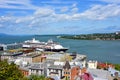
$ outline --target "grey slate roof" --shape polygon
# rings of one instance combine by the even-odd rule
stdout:
[[[62,67],[65,69],[71,69],[71,67],[69,63],[69,61],[66,61],[65,65]]]
[[[51,65],[47,68],[50,69],[63,69],[63,66],[59,65]]]
[[[40,70],[44,69],[44,64],[42,63],[35,63],[31,64],[31,65],[29,69],[42,69]]]

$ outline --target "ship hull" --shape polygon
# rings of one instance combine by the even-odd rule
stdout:
[[[45,49],[45,51],[57,52],[65,52],[69,49]]]

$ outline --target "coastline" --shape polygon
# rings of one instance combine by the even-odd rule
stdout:
[[[87,34],[73,35],[65,35],[59,36],[56,38],[63,38],[68,39],[81,40],[120,40],[120,34],[118,33],[96,33],[92,34]]]
[[[105,41],[119,41],[120,39],[84,39],[72,38],[67,38],[59,37],[59,39],[65,39],[78,40],[95,40],[100,41],[98,40],[102,41],[100,40]]]
[[[66,39],[56,38],[56,36],[38,36],[40,37],[36,36],[23,36],[19,37],[19,36],[17,37],[11,36],[9,37],[0,37],[0,43],[7,44],[23,42],[23,41],[32,39],[34,37],[39,40],[42,41],[47,41],[48,39],[52,39],[57,42],[60,42],[61,44],[62,45],[69,48],[70,49],[66,52],[74,52],[81,53],[88,56],[88,59],[101,61],[102,62],[107,62],[105,61],[113,63],[119,63],[120,59],[119,56],[116,55],[119,55],[120,49],[119,50],[120,44],[118,39],[118,41],[116,40],[112,41],[112,40],[107,41],[103,40],[104,41],[100,40],[99,41],[95,40],[78,40]]]

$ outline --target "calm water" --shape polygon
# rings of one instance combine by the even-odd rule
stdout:
[[[26,40],[30,40],[35,37],[37,39],[41,41],[48,41],[46,40],[51,39],[62,44],[63,46],[68,47],[69,47],[68,53],[69,52],[76,52],[78,53],[87,55],[88,59],[92,60],[96,60],[106,62],[116,63],[120,64],[120,43],[119,39],[118,41],[106,41],[98,40],[100,41],[94,40],[77,40],[63,39],[59,39],[55,37],[57,36],[8,36],[6,37],[0,37],[0,43],[8,44],[9,43],[22,42]]]

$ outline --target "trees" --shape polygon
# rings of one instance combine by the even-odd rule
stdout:
[[[120,71],[120,64],[115,64],[115,69]]]
[[[41,75],[40,76],[38,75],[31,75],[29,78],[29,80],[46,80],[45,76]]]
[[[28,79],[29,80],[55,80],[52,78],[47,78],[43,75],[30,75]]]
[[[14,63],[8,64],[7,60],[3,60],[5,61],[0,61],[0,80],[55,80],[51,78],[47,78],[43,75],[31,75],[28,77],[24,77],[19,69]]]
[[[18,68],[14,63],[9,64],[8,65],[7,60],[3,60],[5,61],[0,61],[0,80],[21,80],[19,79],[23,78],[23,76],[21,72]]]

